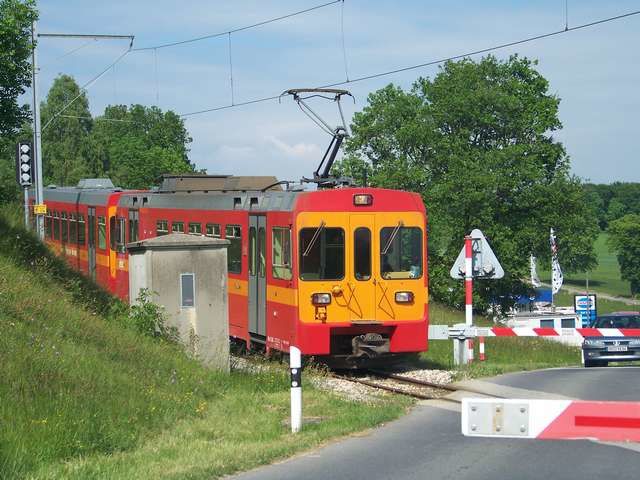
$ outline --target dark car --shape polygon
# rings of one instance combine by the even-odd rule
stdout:
[[[607,366],[609,362],[632,361],[640,360],[640,312],[620,312],[599,316],[591,326],[592,328],[605,329],[639,329],[634,336],[607,336],[605,331],[603,336],[597,336],[585,337],[582,346],[583,359],[585,367],[602,366]]]

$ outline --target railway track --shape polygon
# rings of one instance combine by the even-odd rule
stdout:
[[[450,385],[434,383],[398,374],[373,370],[365,370],[368,378],[364,378],[353,376],[335,376],[344,380],[397,394],[404,395],[423,400],[428,400],[439,399],[456,403],[461,401],[445,397],[450,393],[460,391],[487,395],[487,393],[471,389],[454,387]]]

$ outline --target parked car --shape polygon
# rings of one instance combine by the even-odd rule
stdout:
[[[617,312],[599,316],[591,326],[592,328],[605,329],[636,329],[637,331],[626,331],[624,336],[612,336],[604,334],[603,336],[585,336],[582,346],[583,361],[585,367],[602,366],[607,366],[609,362],[633,361],[640,360],[640,312]]]

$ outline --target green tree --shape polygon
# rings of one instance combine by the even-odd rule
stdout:
[[[593,268],[595,261],[593,245],[597,231],[580,181],[569,173],[569,160],[561,143],[554,140],[552,133],[562,127],[557,113],[560,99],[548,92],[548,83],[535,69],[535,62],[514,55],[504,62],[490,55],[477,63],[469,59],[446,63],[434,79],[419,78],[408,92],[391,85],[369,95],[368,105],[354,116],[352,127],[353,135],[347,142],[345,158],[337,168],[349,174],[354,165],[361,171],[363,161],[369,165],[371,185],[421,192],[427,208],[430,226],[429,244],[431,289],[435,297],[451,301],[459,297],[461,283],[448,279],[448,270],[462,246],[464,235],[479,227],[487,236],[507,273],[503,281],[476,282],[476,290],[486,299],[524,290],[522,281],[528,274],[528,259],[530,251],[542,259],[549,259],[548,235],[550,226],[555,229],[559,238],[560,260],[564,270],[577,271]]]
[[[148,188],[156,183],[161,174],[173,174],[194,172],[194,167],[188,160],[188,145],[191,141],[181,118],[172,111],[163,112],[157,107],[146,107],[141,105],[123,106],[125,105],[109,106],[105,109],[104,115],[96,118],[90,141],[94,164],[120,186],[130,188]]]
[[[0,0],[0,136],[14,134],[24,121],[30,119],[30,110],[28,105],[20,105],[18,99],[31,84],[31,65],[30,60],[32,48],[31,35],[31,24],[38,18],[34,0]]]
[[[45,184],[52,183],[59,185],[74,185],[81,178],[96,174],[90,168],[89,136],[93,122],[89,109],[89,102],[86,95],[71,76],[63,74],[57,77],[49,91],[45,100],[41,105],[43,162]]]
[[[28,105],[20,105],[19,98],[31,84],[31,68],[30,57],[32,49],[31,36],[31,24],[38,18],[34,0],[21,1],[17,0],[0,0],[0,203],[15,201],[19,194],[19,188],[15,179],[15,154],[16,142],[22,138],[30,138],[30,131],[22,127],[30,119],[30,109]]]
[[[640,215],[636,214],[629,214],[611,222],[608,230],[609,234],[608,243],[615,250],[620,267],[621,273],[621,278],[630,282],[630,288],[632,296],[640,293]]]

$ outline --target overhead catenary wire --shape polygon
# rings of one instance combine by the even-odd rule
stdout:
[[[451,61],[474,56],[548,38],[591,27],[619,20],[640,14],[640,10],[636,10],[615,16],[603,18],[598,20],[537,35],[510,42],[500,44],[455,55],[400,68],[354,78],[329,84],[323,85],[317,88],[327,88],[369,80],[382,77],[439,64]],[[248,101],[236,103],[232,105],[223,105],[186,113],[180,114],[181,117],[186,117],[238,107],[264,102],[277,99],[281,96],[279,95],[265,97],[254,99]]]
[[[50,119],[42,126],[41,131],[43,131],[60,115],[68,108],[79,98],[96,82],[101,78],[109,71],[127,55],[131,50],[130,46],[110,64],[99,73],[93,77],[88,81],[80,87],[80,93],[71,100],[64,105],[61,109],[54,113]]]
[[[214,33],[201,36],[180,41],[171,42],[157,45],[132,49],[133,52],[157,49],[166,48],[200,41],[228,35],[232,33],[235,33],[254,28],[300,15],[339,3],[343,2],[343,0],[334,0],[329,2],[313,6],[305,9],[269,19],[252,24],[222,32]]]

